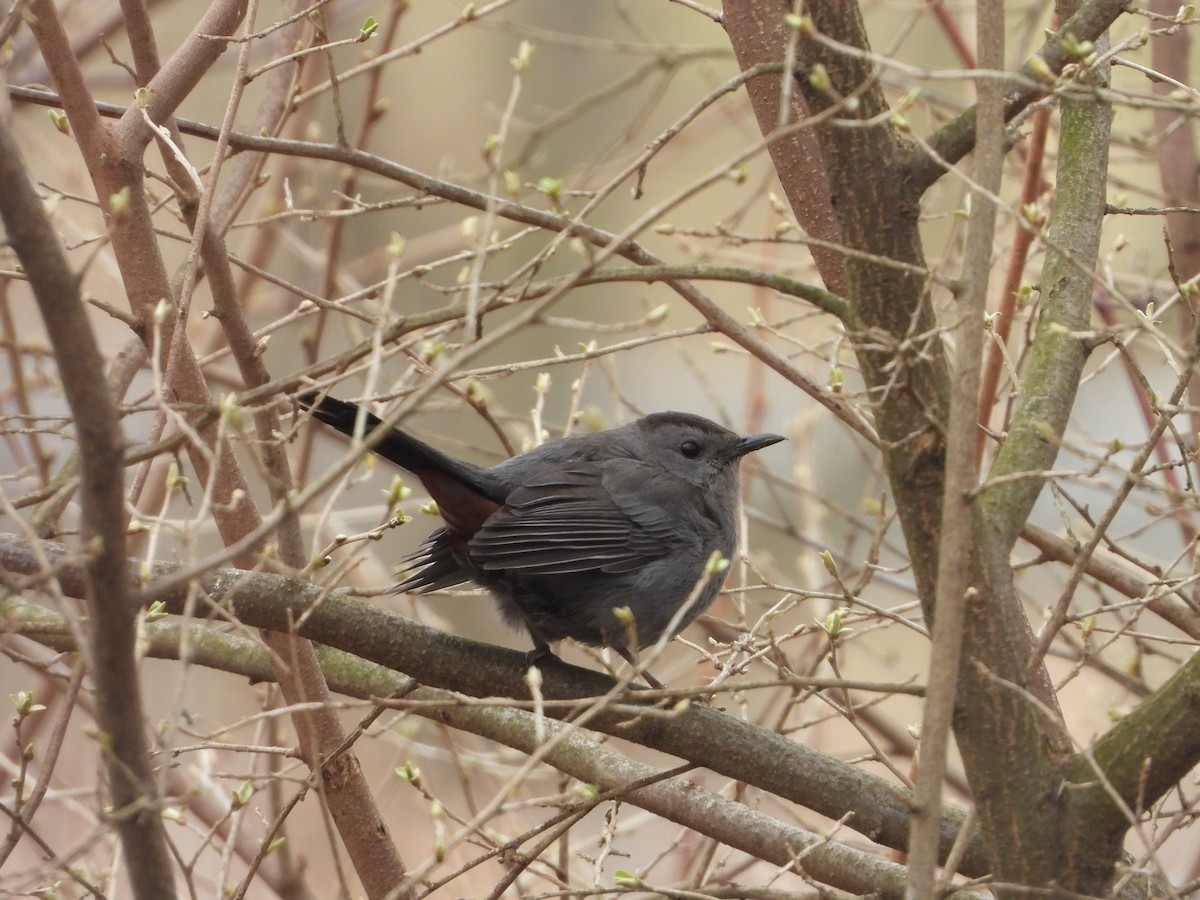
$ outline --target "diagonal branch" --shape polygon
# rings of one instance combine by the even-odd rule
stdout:
[[[0,217],[27,275],[55,353],[61,383],[74,419],[80,452],[84,568],[80,595],[88,602],[88,671],[96,687],[97,717],[104,734],[105,758],[115,816],[136,898],[171,898],[175,896],[173,867],[158,806],[158,793],[149,753],[136,650],[136,607],[132,600],[126,560],[123,460],[124,443],[115,402],[107,388],[103,362],[80,292],[78,280],[70,270],[59,237],[46,216],[10,131],[0,120]]]
[[[1079,755],[1071,766],[1064,790],[1068,797],[1069,831],[1075,845],[1065,857],[1084,869],[1075,879],[1111,876],[1111,858],[1120,852],[1123,836],[1132,823],[1127,811],[1139,815],[1176,787],[1200,762],[1200,653],[1193,654],[1167,682],[1095,743],[1089,753]],[[1088,872],[1087,868],[1107,863],[1109,872]]]
[[[1063,101],[1057,187],[1048,232],[1046,259],[1043,269],[1041,309],[1029,361],[1022,379],[1021,400],[988,477],[995,478],[1047,470],[1053,467],[1072,408],[1089,348],[1081,334],[1090,328],[1094,270],[1097,260],[1106,196],[1111,109],[1099,96]],[[990,488],[985,483],[980,504],[998,542],[1011,548],[1044,485],[1043,477],[1018,478]]]
[[[1070,35],[1079,41],[1097,41],[1129,6],[1127,0],[1091,0],[1080,7],[1044,45],[1030,62],[1026,62],[1010,79],[1004,95],[1004,117],[1008,122],[1031,104],[1045,96],[1053,86],[1039,70],[1058,75],[1073,58],[1065,47],[1064,37]],[[927,143],[933,152],[914,158],[909,174],[914,189],[922,193],[945,174],[947,165],[959,162],[971,152],[976,143],[976,110],[973,106],[948,123],[928,138]]]

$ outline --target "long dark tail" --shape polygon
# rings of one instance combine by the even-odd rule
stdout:
[[[458,460],[400,430],[393,430],[373,449],[377,454],[420,478],[446,512],[445,501],[437,495],[444,492],[446,482],[452,482],[498,504],[503,503],[510,490],[484,468]],[[321,397],[316,391],[297,395],[297,401],[303,408],[311,410],[315,418],[348,436],[353,436],[359,409],[357,405],[328,396]],[[368,411],[365,415],[363,436],[372,434],[382,424],[382,420]]]

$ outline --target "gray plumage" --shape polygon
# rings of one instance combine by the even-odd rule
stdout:
[[[374,450],[419,478],[436,502],[446,524],[432,533],[410,559],[412,567],[399,589],[426,592],[470,581],[492,592],[504,621],[528,632],[535,644],[530,661],[550,653],[547,645],[565,638],[612,648],[631,660],[629,632],[612,611],[627,606],[634,615],[638,648],[657,642],[701,579],[713,551],[731,560],[737,539],[738,464],[746,454],[784,439],[773,433],[743,437],[701,416],[663,411],[601,433],[577,435],[545,444],[488,469],[458,460],[401,431],[392,431]],[[319,419],[346,434],[353,434],[357,408],[352,404],[311,394],[298,398]],[[673,631],[680,631],[711,605],[725,577],[711,578]],[[381,420],[367,413],[364,433],[376,430]]]

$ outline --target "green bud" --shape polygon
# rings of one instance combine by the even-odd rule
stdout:
[[[635,874],[624,870],[617,870],[614,874],[614,884],[618,887],[628,889],[637,889],[641,887],[643,883],[641,878]]]
[[[645,317],[645,323],[648,325],[657,325],[666,320],[670,312],[670,304],[664,303],[652,309]]]
[[[519,75],[528,71],[534,49],[534,45],[526,40],[522,40],[518,48],[517,55],[509,60],[510,65],[515,73]]]
[[[816,90],[823,93],[829,93],[832,89],[832,83],[828,71],[824,65],[820,63],[816,63],[809,68],[808,73],[808,78],[811,86]]]
[[[70,135],[71,130],[68,116],[64,112],[51,108],[48,112],[49,117],[56,130],[65,135]]]
[[[623,628],[628,628],[635,624],[635,618],[633,612],[629,606],[612,607],[612,613],[614,617]]]
[[[837,578],[839,574],[838,566],[829,550],[822,550],[819,555],[822,564],[826,570],[832,577]]]
[[[231,799],[231,807],[235,810],[242,808],[249,802],[253,795],[255,789],[251,781],[244,781],[232,792]]]
[[[413,765],[410,761],[406,761],[402,766],[398,767],[394,770],[398,777],[414,785],[419,785],[421,781],[421,773],[419,768]]]
[[[114,194],[110,195],[108,203],[109,211],[113,218],[120,220],[125,218],[129,212],[131,201],[131,188],[127,185]]]
[[[723,574],[728,570],[730,563],[719,551],[713,551],[706,563],[704,571],[705,578],[711,579]]]

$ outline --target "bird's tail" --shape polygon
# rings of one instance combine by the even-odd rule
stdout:
[[[431,480],[455,482],[497,503],[502,503],[510,491],[486,469],[454,458],[402,431],[393,429],[374,446],[374,452],[400,467],[418,476],[429,488]],[[314,417],[345,435],[355,437],[357,420],[361,409],[355,404],[313,391],[300,394],[295,399],[304,408],[312,411]],[[363,420],[362,437],[372,436],[382,424],[382,420],[367,410],[362,410]]]

